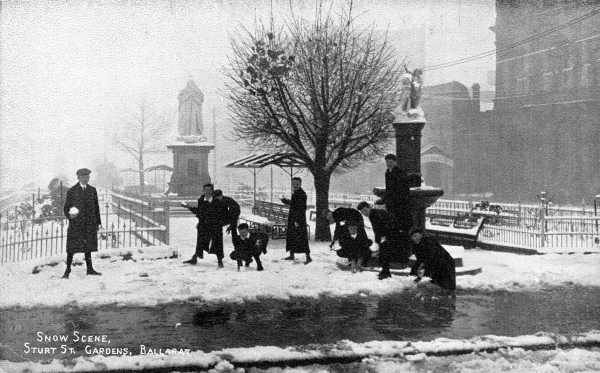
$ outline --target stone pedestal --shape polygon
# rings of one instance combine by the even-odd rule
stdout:
[[[425,228],[425,209],[433,204],[439,197],[443,195],[443,190],[439,188],[421,186],[421,134],[425,124],[425,120],[406,121],[394,123],[396,142],[396,153],[398,166],[406,171],[410,175],[414,176],[417,181],[410,191],[410,197],[413,219],[413,225]]]
[[[173,152],[173,171],[169,185],[169,192],[177,194],[179,196],[198,196],[202,193],[203,185],[211,182],[208,167],[208,155],[210,150],[214,149],[214,145],[206,142],[192,143],[182,141],[167,146],[167,148]]]

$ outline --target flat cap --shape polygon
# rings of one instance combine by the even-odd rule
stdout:
[[[86,168],[80,168],[82,169],[78,169],[76,173],[77,176],[82,176],[89,175],[91,172],[92,171]]]

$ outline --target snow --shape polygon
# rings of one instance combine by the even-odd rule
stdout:
[[[442,363],[451,365],[451,371],[495,371],[515,368],[509,362],[523,363],[524,372],[531,368],[537,369],[535,364],[548,367],[573,370],[580,369],[597,370],[600,366],[600,353],[597,349],[585,350],[579,348],[564,350],[555,348],[576,347],[592,343],[596,344],[600,343],[600,331],[592,331],[573,337],[540,333],[516,337],[490,336],[475,337],[467,340],[439,339],[427,342],[375,341],[363,343],[356,343],[346,340],[327,345],[289,347],[259,346],[247,348],[232,348],[206,353],[201,351],[129,356],[95,356],[81,357],[71,360],[54,360],[48,363],[26,362],[19,363],[0,361],[0,368],[10,372],[100,371],[105,370],[126,369],[194,367],[198,369],[212,368],[216,371],[232,371],[235,366],[249,366],[267,362],[274,366],[285,366],[290,361],[304,362],[308,367],[295,369],[300,372],[313,371],[316,366],[309,366],[316,361],[336,362],[341,358],[350,358],[370,366],[378,372],[421,369],[431,364],[438,365]],[[545,351],[526,351],[531,348],[544,347]],[[454,355],[455,352],[468,355]]]
[[[375,273],[367,271],[355,273],[340,270],[336,264],[338,258],[327,242],[311,242],[313,263],[304,266],[304,255],[298,254],[295,262],[282,260],[285,255],[285,240],[270,240],[267,254],[262,257],[265,271],[257,272],[254,264],[238,272],[236,264],[227,257],[232,250],[230,236],[225,235],[225,268],[217,269],[216,256],[208,255],[195,266],[183,264],[194,253],[196,220],[191,218],[178,218],[171,221],[171,246],[102,250],[94,254],[94,266],[103,276],[87,277],[83,267],[74,267],[69,280],[61,279],[65,268],[64,257],[52,257],[2,265],[0,273],[0,308],[19,306],[27,307],[75,304],[83,306],[112,303],[150,306],[174,301],[191,300],[205,302],[239,302],[267,297],[286,299],[293,297],[343,296],[356,294],[381,295],[397,292],[416,285],[411,277],[397,276],[382,281],[378,280]],[[465,267],[481,267],[483,271],[478,276],[457,276],[457,288],[462,289],[519,291],[567,285],[600,286],[600,255],[587,255],[581,254],[565,255],[553,254],[528,256],[479,250],[465,250],[462,254]],[[83,254],[76,254],[75,262],[83,262]],[[450,252],[458,251],[449,246]]]

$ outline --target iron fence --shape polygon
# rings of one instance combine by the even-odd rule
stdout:
[[[169,243],[169,205],[159,205],[132,199],[123,200],[122,196],[109,192],[99,193],[99,204],[101,216],[102,227],[98,232],[98,250],[115,248],[144,246]],[[66,240],[68,221],[61,213],[52,216],[41,218],[20,218],[16,211],[11,214],[7,213],[0,215],[0,263],[15,262],[63,254],[66,249]]]

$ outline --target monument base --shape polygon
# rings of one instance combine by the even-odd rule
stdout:
[[[168,193],[173,193],[179,196],[197,196],[202,195],[203,185],[212,182],[208,170],[208,155],[210,150],[214,149],[214,145],[206,142],[192,143],[181,141],[167,146],[167,148],[173,152],[173,171],[169,185]]]

